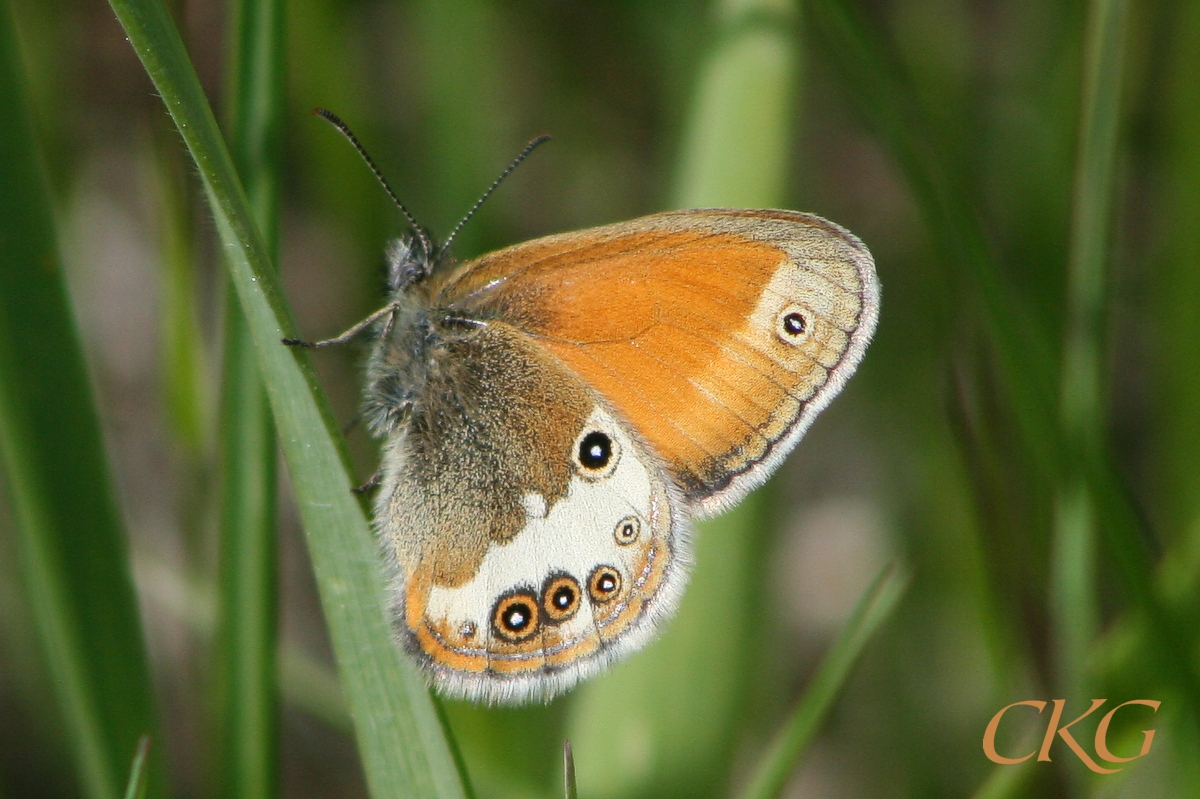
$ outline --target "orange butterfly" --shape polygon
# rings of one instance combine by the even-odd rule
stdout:
[[[384,444],[374,520],[393,574],[394,627],[440,689],[450,695],[503,704],[548,699],[642,645],[675,609],[686,581],[690,556],[688,519],[724,511],[765,481],[855,370],[876,328],[880,291],[870,253],[854,235],[819,217],[790,211],[710,209],[656,214],[631,221],[528,241],[459,265],[443,262],[423,231],[390,249],[390,303],[331,344],[369,330],[377,335],[368,369],[364,418]]]

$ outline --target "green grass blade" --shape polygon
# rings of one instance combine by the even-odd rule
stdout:
[[[563,754],[564,780],[564,793],[565,799],[578,799],[578,791],[577,787],[573,755],[570,740],[564,741]]]
[[[392,639],[385,611],[384,583],[374,540],[348,474],[344,450],[308,358],[281,345],[280,339],[296,330],[230,157],[176,29],[161,5],[153,0],[113,0],[111,4],[187,145],[202,180],[243,312],[247,319],[297,499],[347,701],[354,719],[369,791],[375,797],[463,796],[462,783],[431,699],[413,664],[401,660]]]
[[[1195,310],[1200,307],[1200,4],[1177,4],[1169,21],[1175,32],[1169,82],[1164,93],[1169,100],[1165,105],[1163,126],[1166,132],[1165,164],[1161,171],[1167,202],[1168,237],[1162,257],[1154,262],[1155,314],[1162,332],[1156,341],[1158,383],[1162,386],[1162,400],[1154,416],[1156,451],[1162,452],[1160,482],[1170,539],[1197,554],[1192,566],[1200,571],[1200,346],[1200,315]],[[1200,610],[1192,625],[1200,626]],[[1200,609],[1200,599],[1192,605]]]
[[[267,400],[258,371],[253,343],[232,292],[228,298],[221,406],[221,500],[216,682],[217,783],[221,797],[269,797],[275,794],[278,737],[276,663],[277,597],[275,533],[275,438]]]
[[[878,629],[892,614],[907,586],[908,576],[898,565],[893,564],[884,569],[861,598],[849,620],[833,642],[800,700],[770,747],[742,795],[742,799],[771,799],[780,795],[795,767],[809,746],[849,677],[863,650]]]
[[[278,792],[277,592],[275,535],[276,443],[268,401],[260,377],[253,341],[231,285],[226,296],[225,339],[221,404],[220,538],[216,705],[217,709],[217,795],[234,799],[269,799]],[[284,9],[282,0],[243,0],[231,4],[232,56],[228,85],[231,102],[228,114],[232,153],[272,263],[278,258],[281,153],[280,134],[284,92]]]
[[[144,799],[147,790],[146,771],[146,765],[151,746],[151,742],[149,736],[142,736],[138,743],[137,750],[132,764],[123,799]]]
[[[719,519],[697,525],[695,568],[679,611],[660,639],[603,677],[582,687],[575,698],[567,726],[584,792],[603,786],[607,796],[642,795],[697,796],[719,794],[727,779],[743,703],[752,671],[751,642],[767,516],[766,492],[760,491]],[[683,136],[682,156],[672,203],[678,207],[728,206],[771,207],[783,203],[799,58],[793,7],[788,3],[766,1],[718,3],[719,36],[700,73],[692,112]]]
[[[1159,577],[1163,593],[1177,610],[1180,628],[1192,631],[1192,653],[1200,623],[1200,346],[1200,314],[1195,313],[1200,304],[1200,4],[1176,4],[1169,18],[1173,32],[1170,79],[1163,94],[1169,99],[1163,109],[1165,137],[1164,195],[1167,199],[1168,236],[1161,259],[1154,260],[1155,314],[1162,332],[1155,343],[1161,399],[1154,416],[1156,452],[1161,456],[1159,478],[1170,546]],[[1175,733],[1177,760],[1181,767],[1177,780],[1180,795],[1200,795],[1200,761],[1191,755],[1200,750],[1200,712]],[[1126,673],[1135,670],[1139,664],[1127,664]]]
[[[793,130],[792,115],[797,104],[796,89],[800,56],[796,33],[796,11],[790,0],[752,0],[716,4],[722,26],[716,48],[702,69],[692,112],[684,133],[672,204],[679,208],[723,206],[755,208],[776,205],[784,201]]]
[[[0,132],[0,242],[0,445],[16,521],[17,547],[28,598],[73,747],[82,794],[95,799],[117,799],[122,795],[130,757],[143,734],[157,735],[151,685],[122,527],[114,497],[92,393],[59,262],[52,211],[26,103],[9,4],[0,5]],[[152,796],[163,795],[163,764],[153,757],[149,777]]]
[[[1103,329],[1120,113],[1127,3],[1122,0],[1096,0],[1090,4],[1083,87],[1068,264],[1066,336],[1061,374],[1060,415],[1066,446],[1099,459],[1106,420],[1101,382],[1105,361]],[[1074,700],[1082,699],[1086,689],[1082,682],[1087,654],[1100,626],[1095,577],[1096,549],[1094,505],[1085,475],[1070,461],[1058,487],[1055,503],[1050,592],[1055,644],[1058,689]]]

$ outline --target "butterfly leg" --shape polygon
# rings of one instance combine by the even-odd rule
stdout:
[[[390,332],[396,309],[396,305],[391,303],[373,313],[338,336],[333,338],[314,342],[310,342],[298,339],[286,338],[282,339],[282,343],[288,346],[307,348],[320,348],[348,343],[366,330],[384,316],[388,316],[388,322],[384,330],[385,335]]]
[[[358,494],[363,494],[375,488],[380,484],[382,477],[382,466],[364,483],[356,487],[352,488],[352,492]]]
[[[342,426],[342,436],[348,436],[363,418],[363,413],[359,412]]]

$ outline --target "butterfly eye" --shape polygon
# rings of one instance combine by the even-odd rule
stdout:
[[[579,444],[579,461],[586,469],[597,470],[602,469],[607,466],[612,457],[612,441],[607,435],[599,431],[594,431],[585,435]]]
[[[537,632],[539,625],[538,603],[536,597],[528,590],[517,590],[501,597],[497,602],[493,614],[493,626],[497,634],[506,641],[519,642],[527,639]]]
[[[809,329],[809,321],[805,314],[795,306],[788,306],[781,314],[778,320],[777,334],[785,343],[794,344],[804,339]]]
[[[621,520],[616,526],[614,530],[614,536],[617,543],[621,545],[628,545],[634,543],[639,537],[641,525],[640,519],[636,516],[628,516]]]
[[[594,569],[588,582],[590,595],[594,603],[604,603],[610,601],[619,593],[621,585],[621,575],[611,566],[602,565]]]
[[[581,590],[577,581],[569,575],[562,574],[552,576],[547,582],[542,595],[542,607],[547,617],[547,622],[556,623],[566,621],[574,615],[579,606],[581,597]]]

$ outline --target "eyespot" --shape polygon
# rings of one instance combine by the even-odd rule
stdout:
[[[582,592],[578,582],[574,577],[566,574],[557,574],[548,578],[542,592],[542,609],[546,616],[547,623],[557,624],[567,620],[574,616],[580,604]]]
[[[611,440],[605,433],[598,431],[593,431],[586,434],[580,442],[579,449],[579,461],[586,469],[597,470],[602,469],[607,466],[611,459],[613,453]]]
[[[588,581],[589,594],[594,603],[606,603],[617,596],[621,587],[621,576],[615,568],[602,564],[594,569]]]
[[[593,428],[585,428],[576,441],[574,455],[579,474],[587,480],[598,480],[609,476],[615,471],[620,455],[620,445],[609,433]]]
[[[492,615],[493,621],[493,629],[503,639],[510,642],[519,642],[528,639],[538,631],[540,624],[537,598],[532,592],[525,589],[519,589],[503,596],[497,601]]]
[[[614,530],[614,535],[616,542],[620,545],[628,545],[633,543],[638,539],[641,529],[641,520],[636,516],[628,516],[618,522]]]
[[[789,344],[796,344],[805,339],[809,331],[810,324],[808,317],[802,309],[795,305],[790,305],[781,312],[778,318],[776,333],[781,340]]]

